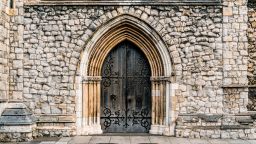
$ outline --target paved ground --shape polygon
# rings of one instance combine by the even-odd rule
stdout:
[[[221,139],[194,139],[180,138],[161,136],[77,136],[73,137],[55,138],[45,138],[35,139],[34,141],[30,142],[23,142],[18,144],[108,144],[159,144],[256,144],[256,140],[241,140]]]

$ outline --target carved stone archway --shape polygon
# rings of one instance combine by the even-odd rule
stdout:
[[[76,106],[77,114],[77,135],[97,134],[102,133],[100,122],[100,91],[101,71],[104,60],[108,54],[116,45],[125,40],[129,40],[140,48],[146,56],[149,62],[151,68],[152,94],[152,123],[150,133],[155,134],[161,134],[172,135],[174,134],[175,118],[174,108],[175,104],[171,97],[174,96],[174,92],[171,87],[172,65],[169,53],[163,41],[156,31],[144,22],[137,18],[129,15],[122,15],[111,20],[96,31],[92,38],[86,45],[82,55],[79,70],[80,74],[77,78],[77,108]]]

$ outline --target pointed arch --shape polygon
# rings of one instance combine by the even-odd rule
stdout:
[[[172,68],[171,58],[167,48],[160,35],[150,26],[146,23],[139,19],[133,16],[125,14],[117,17],[113,19],[108,22],[95,32],[95,33],[85,47],[84,52],[87,54],[82,55],[81,62],[81,67],[80,71],[82,75],[91,76],[95,76],[100,75],[101,66],[106,56],[114,46],[121,42],[121,41],[128,40],[132,42],[138,46],[144,52],[148,59],[150,63],[152,70],[152,76],[171,76]]]

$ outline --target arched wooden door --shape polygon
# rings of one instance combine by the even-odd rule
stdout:
[[[151,123],[151,86],[150,77],[151,73],[150,66],[147,59],[141,50],[129,41],[124,41],[118,45],[109,53],[104,62],[102,70],[101,98],[101,124],[103,132],[113,133],[116,132],[137,132],[135,133],[149,132],[150,127]]]

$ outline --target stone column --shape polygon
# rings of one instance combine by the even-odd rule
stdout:
[[[178,117],[177,108],[177,98],[175,94],[175,92],[178,88],[178,84],[176,83],[171,83],[171,81],[166,81],[166,113],[166,127],[163,133],[165,135],[170,136],[174,136],[175,134],[175,130],[176,118]]]
[[[94,134],[101,134],[102,132],[100,124],[100,87],[101,77],[99,76],[90,76],[85,78],[84,78],[83,82],[82,91],[83,94],[82,99],[82,129],[83,129],[81,134],[83,135]]]
[[[166,104],[168,103],[169,105],[169,96],[170,96],[167,91],[169,90],[169,82],[165,77],[161,76],[157,77],[151,77],[152,89],[152,119],[151,123],[152,123],[150,131],[151,134],[163,134],[164,131],[168,125],[167,115],[166,115],[169,110],[169,109]]]

